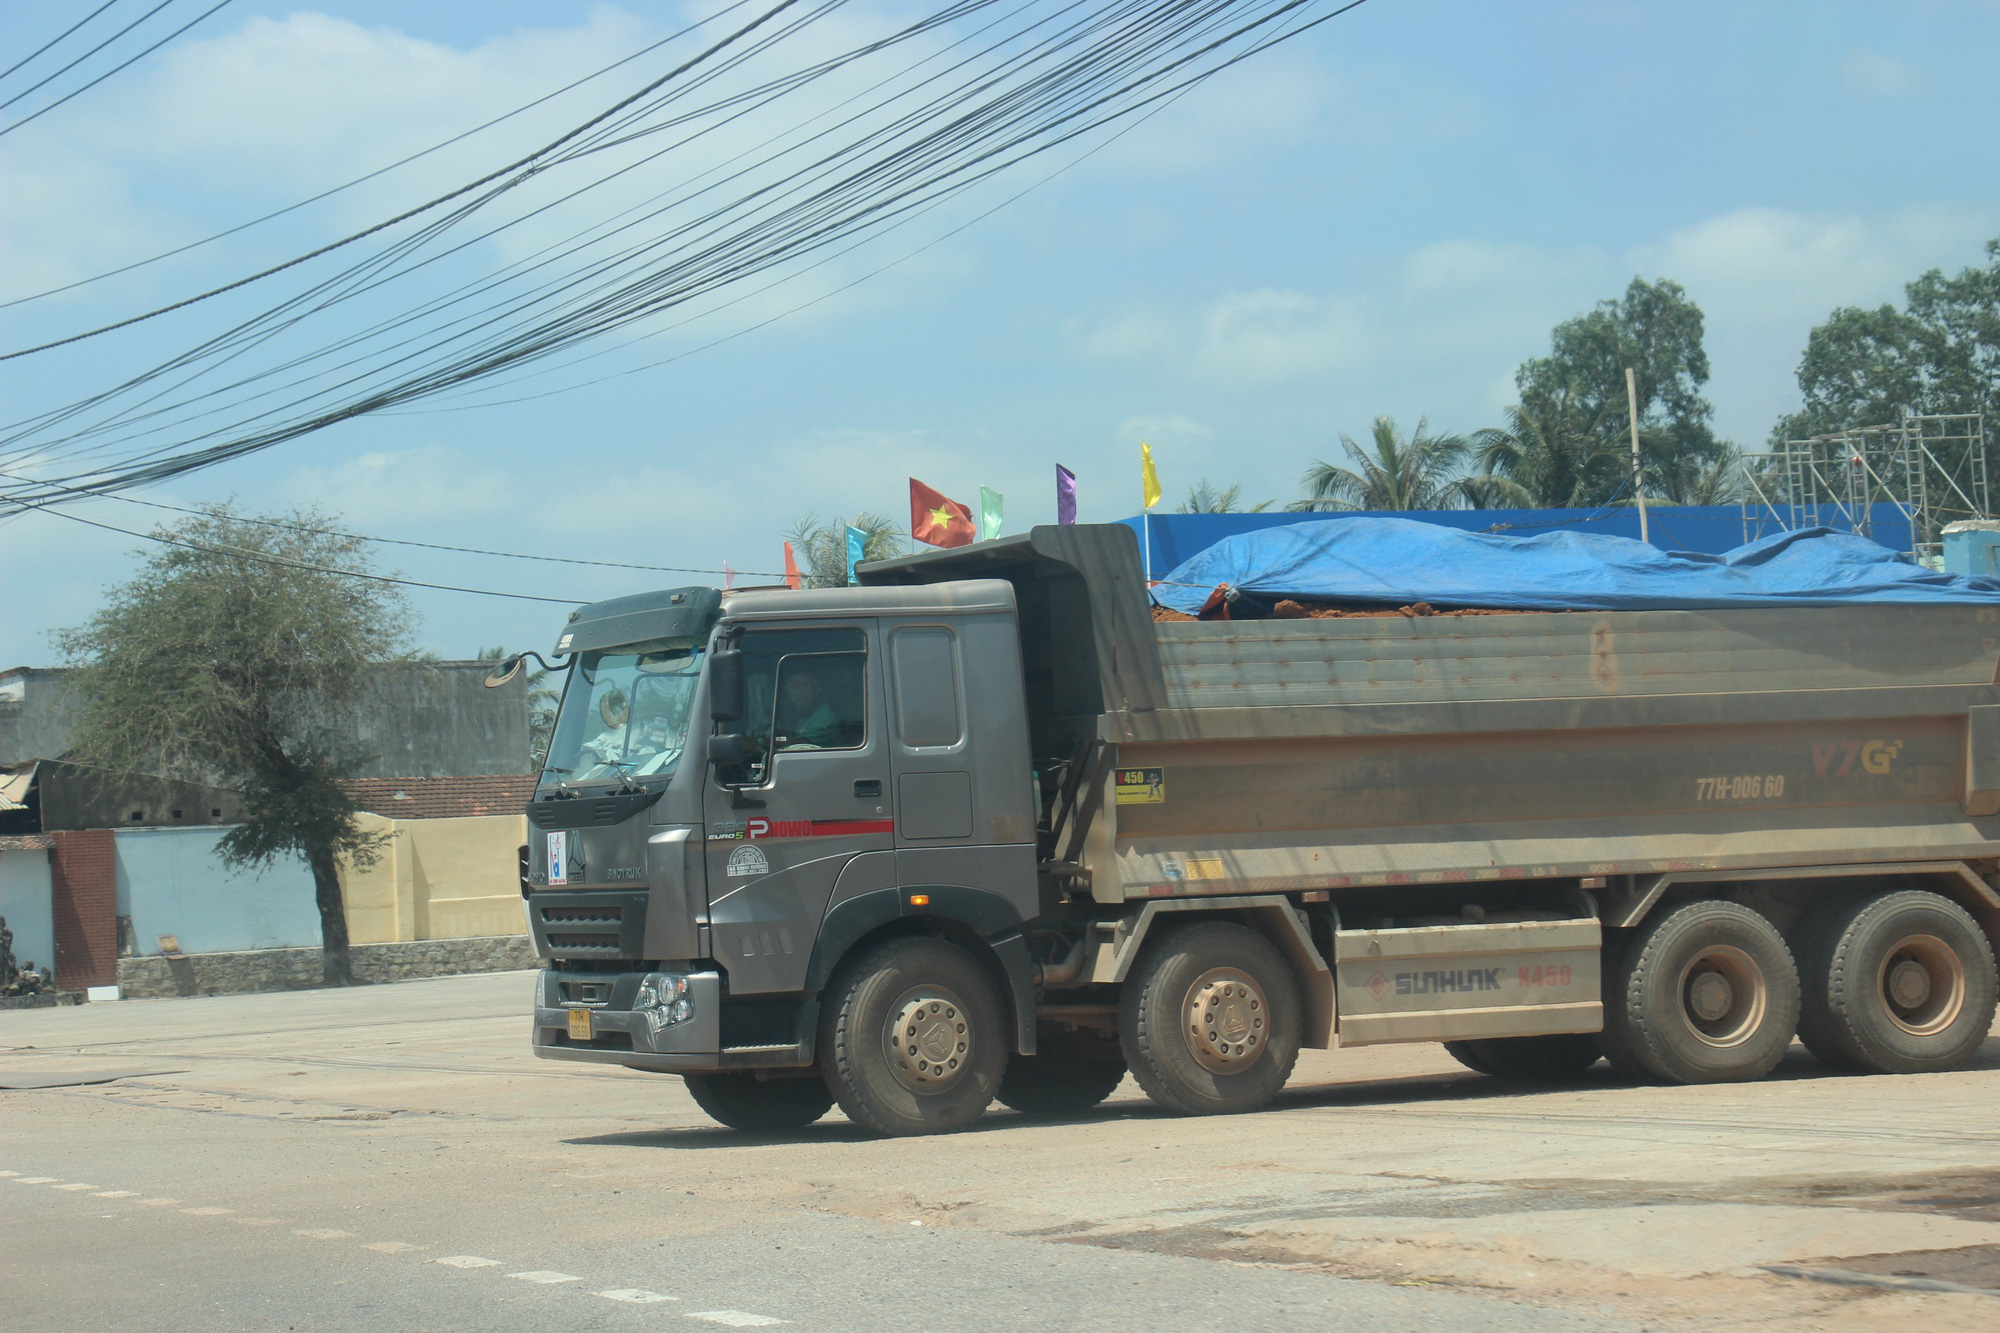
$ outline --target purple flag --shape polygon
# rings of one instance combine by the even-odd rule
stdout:
[[[1057,519],[1060,525],[1073,525],[1076,521],[1076,475],[1062,465],[1056,465]]]

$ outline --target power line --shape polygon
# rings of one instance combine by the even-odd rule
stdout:
[[[229,4],[233,0],[219,0],[212,7],[126,60],[38,110],[0,129],[0,136],[4,136],[44,115],[110,78],[139,60],[159,49]]]
[[[654,572],[709,574],[745,574],[757,577],[783,577],[781,572],[671,567],[482,549],[404,539],[394,539],[255,517],[231,514],[228,520],[278,529],[380,544],[511,559]],[[105,494],[82,489],[64,487],[78,499],[106,498],[155,509],[202,517],[215,517],[212,511],[155,501],[124,494]],[[32,480],[1,471],[0,475],[23,483]],[[33,506],[46,512],[55,512],[52,503]]]
[[[0,80],[9,77],[63,41],[119,2],[119,0],[105,0],[102,4],[43,45],[0,73]]]
[[[482,234],[490,237],[573,201],[851,63],[995,3],[967,0],[845,54],[685,112],[672,104],[830,12],[839,0],[829,0],[718,56],[677,84],[654,80],[655,96],[625,101],[557,141],[565,147],[501,182],[492,174],[445,197],[453,206],[342,270],[165,362],[80,401],[18,422],[4,442],[17,458],[70,458],[80,470],[5,498],[16,505],[78,480],[96,493],[154,482],[477,381],[678,308],[747,279],[885,233],[1035,156],[1121,120],[1147,114],[1223,69],[1356,7],[1320,0],[1069,0],[1055,12],[1016,25],[1006,15],[994,38],[942,70],[921,74],[927,55],[835,123],[814,128],[828,111],[678,183],[627,221],[595,222],[531,257],[322,346],[290,354],[277,342],[346,302],[378,298],[481,238],[433,245],[484,207],[550,170],[674,123],[697,126],[662,149],[608,169]]]
[[[746,4],[750,0],[732,0],[727,6],[703,17],[660,40],[534,100],[415,153],[302,200],[197,240],[131,263],[43,291],[1,302],[0,310],[73,290],[151,265],[221,240],[317,203],[449,147],[563,95],[718,20]],[[119,0],[107,0],[106,8]]]
[[[158,533],[145,533],[90,519],[62,510],[36,504],[30,507],[75,522],[138,539],[208,553],[235,556],[275,566],[409,587],[572,606],[587,604],[587,598],[558,598],[433,583],[289,560],[235,547],[200,543]]]

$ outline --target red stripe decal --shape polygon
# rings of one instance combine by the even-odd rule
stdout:
[[[894,832],[894,820],[774,820],[752,819],[747,822],[746,834],[750,840],[838,836],[851,836]]]

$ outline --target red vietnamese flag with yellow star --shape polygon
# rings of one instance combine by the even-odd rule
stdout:
[[[939,547],[956,547],[970,544],[976,539],[977,525],[967,505],[951,499],[914,478],[910,478],[911,534],[915,540]]]

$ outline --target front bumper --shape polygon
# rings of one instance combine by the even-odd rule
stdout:
[[[661,1026],[654,1014],[633,1007],[645,972],[593,973],[546,970],[539,973],[531,1038],[534,1054],[540,1058],[615,1065],[668,1072],[710,1072],[720,1068],[720,1037],[721,977],[715,970],[688,974],[688,996],[693,1008],[692,1016],[681,1022]],[[569,1011],[578,1007],[591,1011],[594,1037],[590,1042],[573,1041],[568,1035]]]

